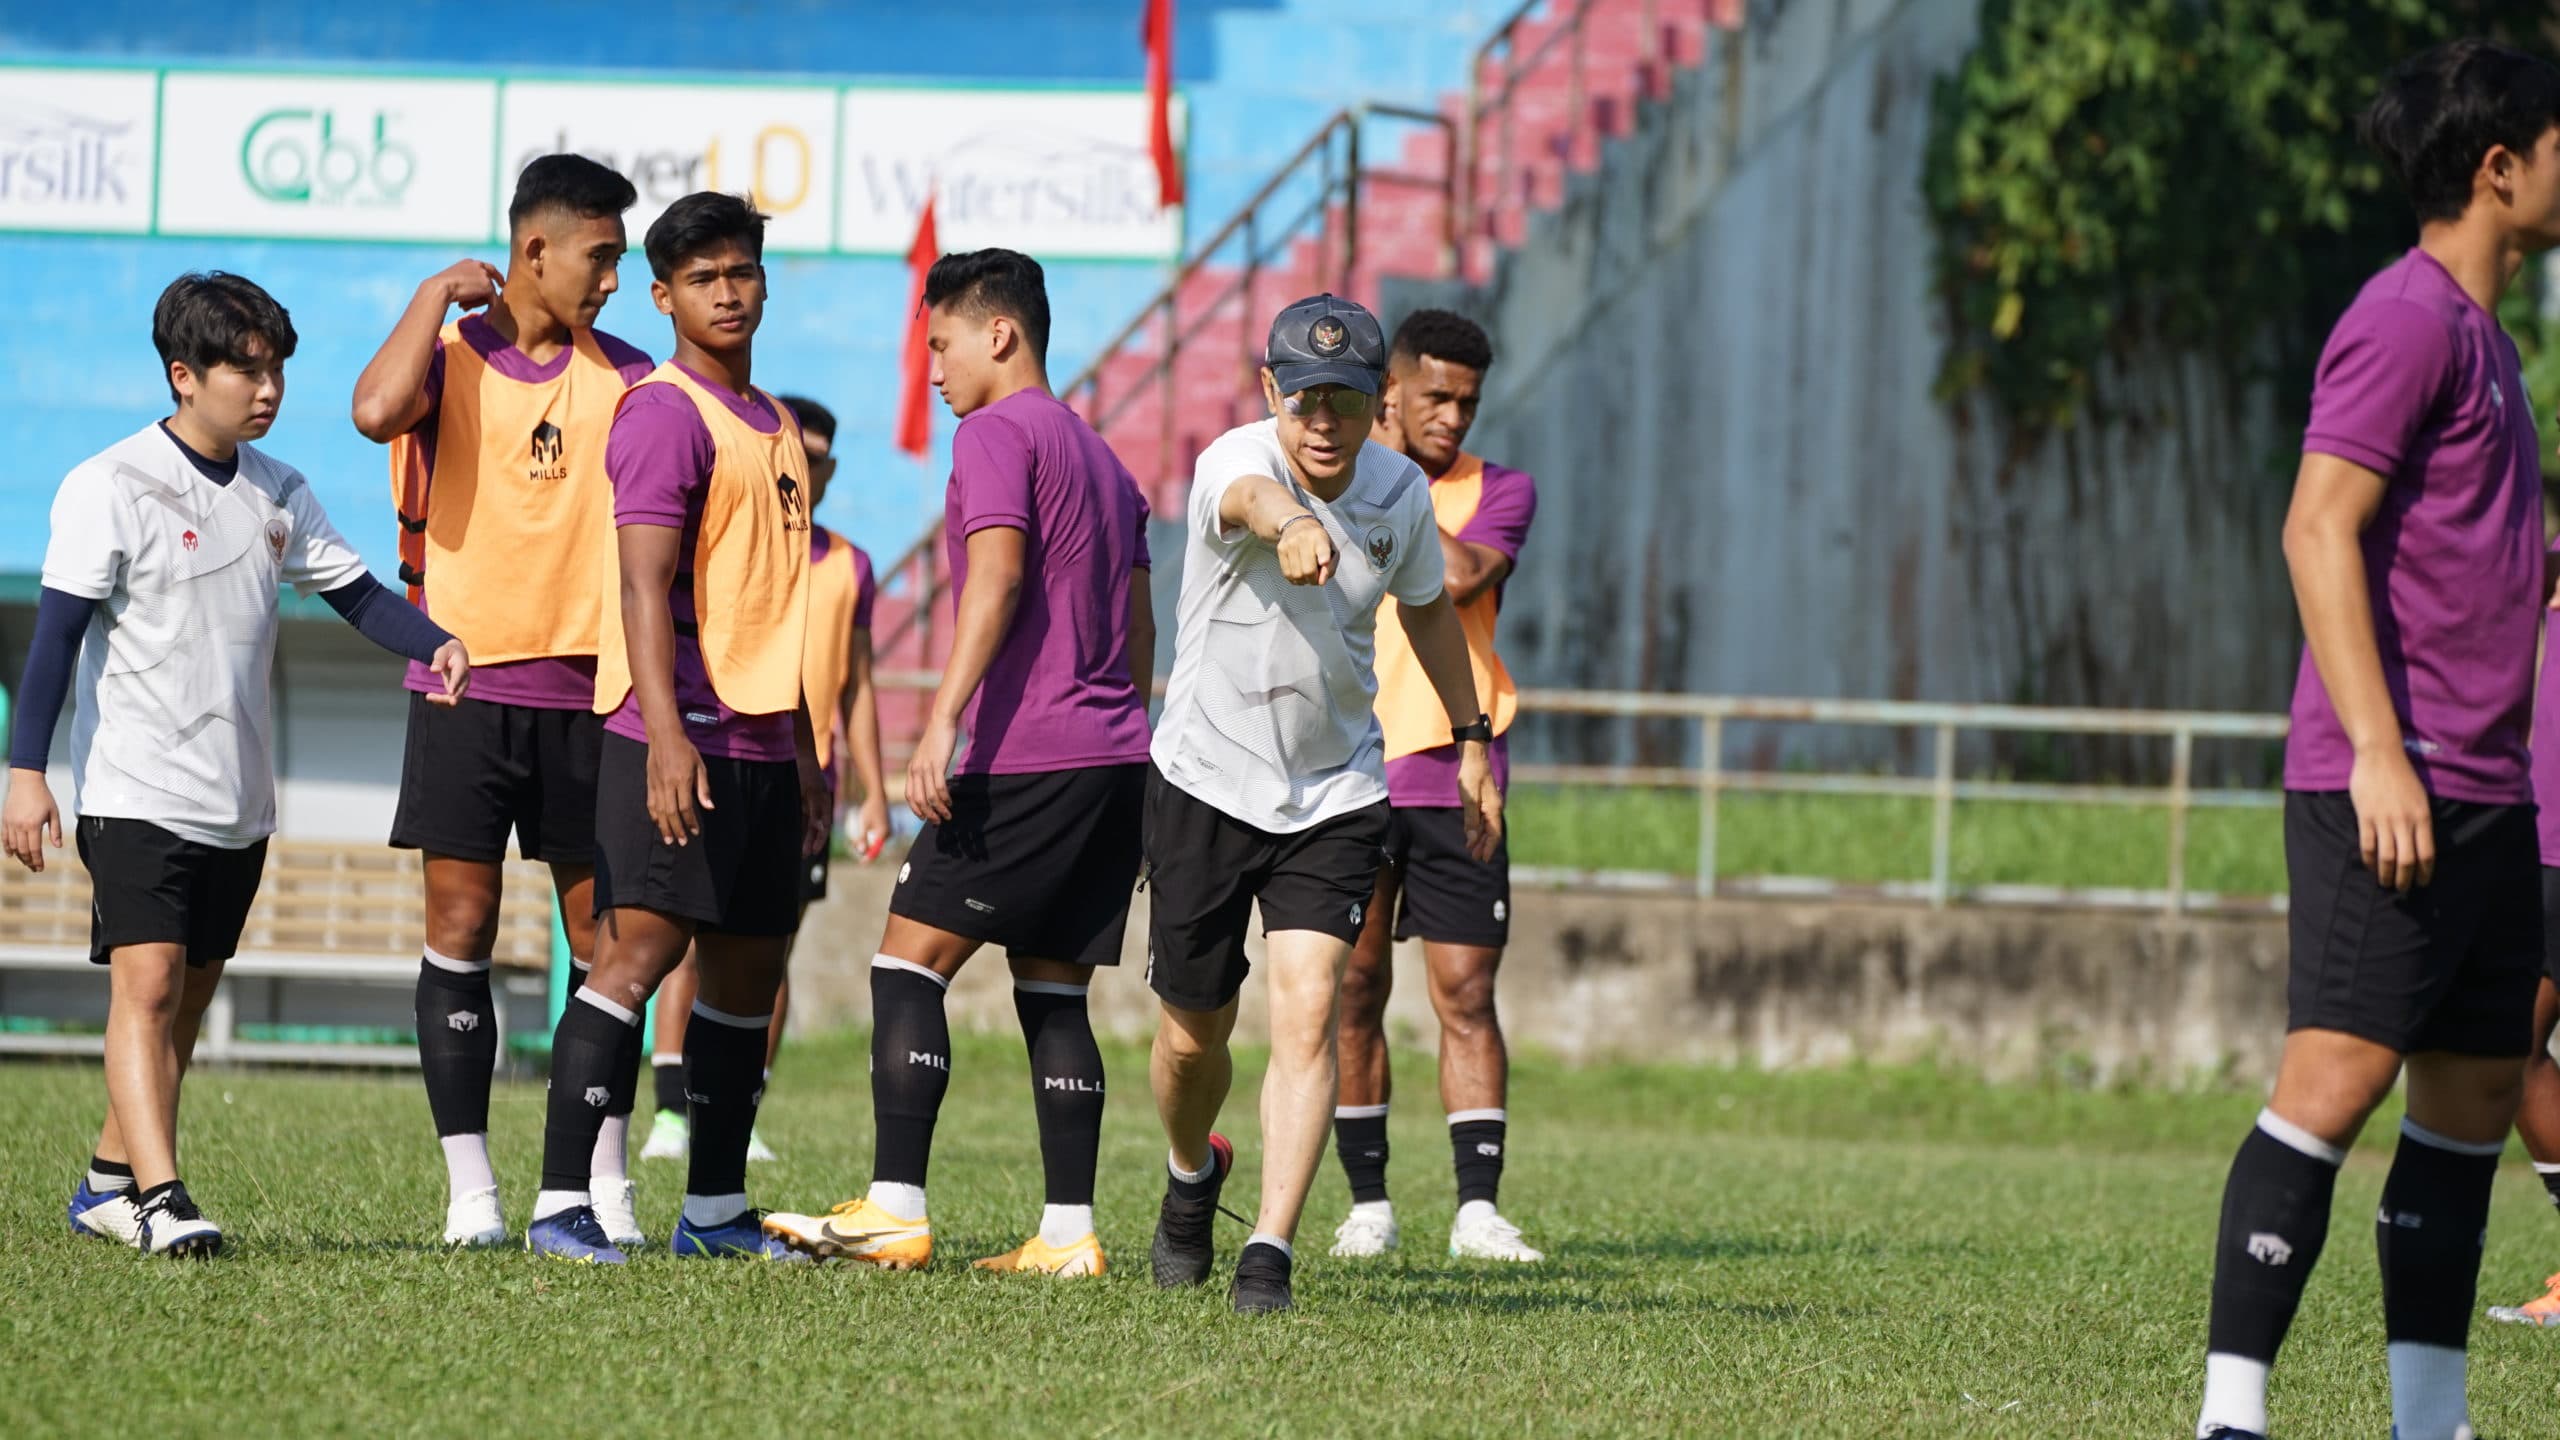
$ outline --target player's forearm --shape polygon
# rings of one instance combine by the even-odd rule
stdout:
[[[1220,497],[1219,519],[1222,526],[1244,528],[1266,544],[1276,544],[1282,528],[1299,517],[1313,518],[1311,513],[1274,479],[1251,475],[1232,480]]]
[[[674,638],[672,614],[667,597],[666,576],[654,588],[626,570],[622,584],[621,602],[632,691],[651,741],[682,736],[682,721],[674,690]]]
[[[48,764],[52,739],[61,710],[71,688],[80,639],[97,602],[49,587],[41,589],[33,634],[10,716],[9,765],[13,768],[43,773]]]
[[[2351,744],[2360,753],[2400,750],[2403,738],[2382,668],[2359,532],[2344,515],[2324,515],[2288,521],[2284,546],[2303,626],[2323,686]]]
[[[356,430],[380,444],[410,430],[427,410],[424,388],[446,312],[451,304],[449,290],[440,276],[423,283],[377,353],[360,374],[354,393],[352,416]]]
[[[974,561],[958,603],[954,645],[932,703],[930,715],[935,723],[956,727],[992,663],[1018,607],[1022,580],[1019,570],[993,571],[979,567]]]
[[[1126,649],[1127,665],[1133,686],[1143,706],[1152,696],[1153,664],[1157,635],[1153,609],[1149,570],[1141,568],[1132,571]]]
[[[430,664],[440,648],[454,638],[409,602],[367,575],[335,590],[323,592],[322,597],[341,618],[379,648],[421,664]]]
[[[1400,605],[1395,609],[1416,658],[1455,727],[1473,723],[1481,713],[1463,630],[1447,593],[1424,606]]]

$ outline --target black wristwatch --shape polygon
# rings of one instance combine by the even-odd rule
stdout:
[[[1476,721],[1470,724],[1453,728],[1453,744],[1473,741],[1490,745],[1494,737],[1494,730],[1489,714],[1480,714]]]

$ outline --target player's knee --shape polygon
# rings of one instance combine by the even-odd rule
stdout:
[[[1435,1010],[1444,1030],[1470,1036],[1498,1031],[1499,1024],[1495,1001],[1495,987],[1492,973],[1487,970],[1458,978],[1452,982],[1434,987]]]
[[[1346,970],[1340,989],[1341,1022],[1346,1030],[1374,1031],[1380,1024],[1392,991],[1392,971],[1384,967],[1366,967],[1356,959]]]
[[[494,950],[498,918],[497,899],[474,888],[430,894],[425,909],[427,944],[437,952],[458,960],[475,961],[487,958]],[[584,953],[592,954],[591,942]]]

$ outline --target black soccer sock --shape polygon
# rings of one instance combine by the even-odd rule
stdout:
[[[659,1054],[651,1057],[656,1109],[681,1115],[687,1112],[684,1056],[680,1054],[671,1055]]]
[[[2462,1349],[2467,1345],[2491,1195],[2502,1145],[2464,1145],[2406,1121],[2382,1195],[2375,1231],[2381,1268],[2387,1340]]]
[[[2280,1349],[2326,1238],[2341,1151],[2265,1110],[2238,1150],[2227,1180],[2216,1247],[2208,1336],[2208,1351],[2270,1365]]]
[[[592,1159],[597,1137],[612,1103],[617,1072],[640,1027],[637,1015],[582,987],[565,1006],[554,1035],[544,1141],[542,1190],[587,1192],[592,1178]]]
[[[610,1098],[604,1114],[610,1117],[627,1120],[636,1108],[639,1074],[645,1054],[646,1035],[643,1023],[635,1022],[628,1029],[622,1045],[617,1051]]]
[[[2560,1208],[2560,1165],[2547,1167],[2537,1162],[2534,1168],[2555,1208]]]
[[[1103,1062],[1091,1027],[1086,987],[1017,980],[1013,997],[1029,1060],[1043,1163],[1047,1205],[1090,1205],[1093,1201],[1099,1139],[1105,1103]]]
[[[489,961],[459,962],[431,953],[423,957],[415,994],[415,1022],[425,1087],[438,1136],[470,1135],[487,1132],[493,1073],[499,1045]]]
[[[1386,1104],[1371,1106],[1336,1108],[1334,1126],[1337,1153],[1348,1180],[1353,1200],[1357,1203],[1380,1203],[1389,1199],[1386,1179],[1389,1151]]]
[[[904,962],[882,963],[885,957],[876,957],[870,975],[874,1028],[871,1063],[876,1139],[874,1182],[925,1186],[934,1129],[949,1082],[949,1035],[944,982]]]
[[[1460,1205],[1480,1200],[1492,1204],[1497,1198],[1503,1168],[1507,1123],[1505,1110],[1460,1111],[1450,1117],[1450,1132]]]
[[[93,1194],[106,1195],[131,1191],[137,1186],[133,1172],[128,1163],[108,1161],[93,1154],[85,1180],[87,1187]]]
[[[748,1148],[763,1090],[762,1065],[770,1015],[734,1016],[696,1002],[686,1028],[684,1061],[690,1118],[687,1195],[710,1197],[744,1194]]]

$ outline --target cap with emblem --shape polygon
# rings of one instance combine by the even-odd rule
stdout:
[[[1358,303],[1328,293],[1295,301],[1276,316],[1269,331],[1265,360],[1282,395],[1293,394],[1321,385],[1340,385],[1373,396],[1380,390],[1387,358],[1385,338],[1376,317]]]

